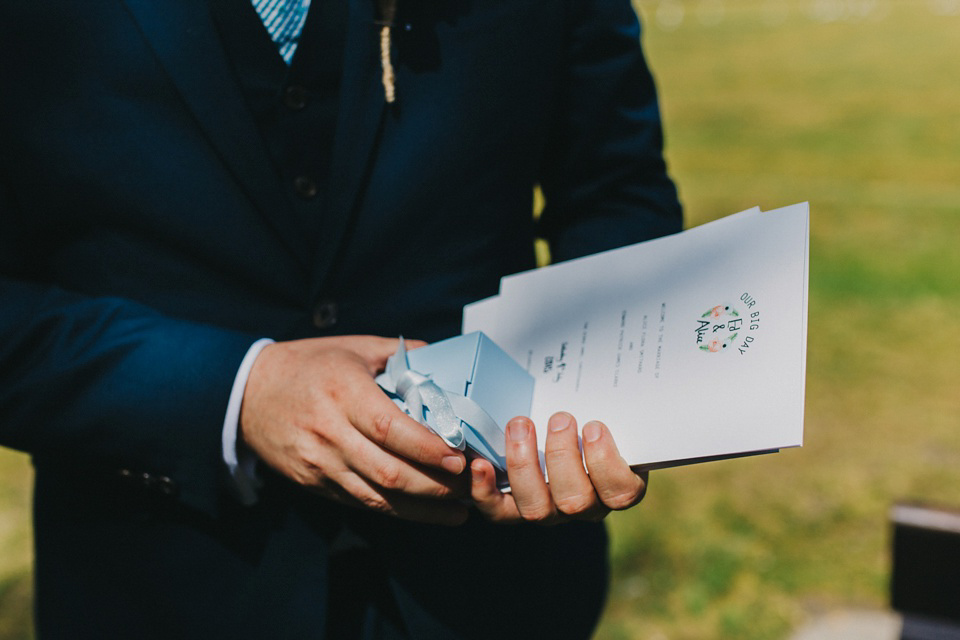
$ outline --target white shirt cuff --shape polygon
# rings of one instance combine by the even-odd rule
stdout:
[[[253,505],[257,500],[261,481],[256,472],[257,456],[247,448],[238,448],[237,443],[241,405],[248,377],[255,361],[263,348],[275,341],[265,338],[257,341],[249,348],[238,369],[228,402],[222,433],[222,456],[237,491],[240,501],[245,505]]]

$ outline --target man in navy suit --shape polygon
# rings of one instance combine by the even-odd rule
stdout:
[[[646,479],[625,467],[604,424],[583,424],[584,469],[572,417],[560,412],[545,426],[519,417],[506,427],[512,495],[497,491],[490,464],[466,459],[398,410],[372,381],[403,334],[431,341],[457,334],[463,304],[495,293],[500,276],[533,267],[533,237],[546,237],[557,261],[680,230],[680,208],[663,163],[657,98],[639,46],[639,28],[628,0],[402,0],[313,0],[290,64],[282,58],[250,0],[35,0],[0,5],[0,443],[31,453],[36,469],[35,507],[37,628],[41,638],[398,638],[587,637],[597,621],[607,580],[603,515],[640,502]],[[536,466],[535,428],[548,428],[549,487]],[[537,223],[531,217],[533,187],[539,183],[548,203]]]

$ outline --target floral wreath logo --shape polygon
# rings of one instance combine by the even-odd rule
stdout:
[[[719,321],[722,317],[727,316],[734,320],[731,325],[736,326],[740,323],[735,320],[741,316],[736,309],[729,305],[717,305],[708,310],[701,315],[700,326],[698,330],[698,342],[702,341],[702,335],[705,331],[711,320]],[[721,338],[717,337],[708,338],[708,341],[699,345],[699,349],[704,352],[715,353],[723,351],[733,344],[738,334],[736,331],[731,331]],[[723,323],[720,327],[724,327]]]

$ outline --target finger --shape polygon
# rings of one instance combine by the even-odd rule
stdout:
[[[376,487],[377,492],[403,492],[422,498],[438,499],[463,498],[469,495],[468,479],[466,474],[454,475],[421,467],[376,445],[344,420],[340,424],[330,423],[323,436],[316,432],[311,436],[305,431],[300,439],[301,444],[296,448],[289,474],[296,481],[309,487],[321,487],[342,481],[353,481],[354,476],[360,477],[366,487]],[[366,488],[362,493],[370,493]]]
[[[353,390],[354,394],[345,405],[348,420],[368,439],[380,447],[414,463],[455,475],[462,473],[467,466],[464,453],[448,446],[441,438],[407,415],[370,381],[361,386],[359,382]]]
[[[372,484],[385,490],[399,492],[426,498],[463,498],[469,494],[469,479],[467,474],[453,475],[447,473],[435,472],[420,467],[403,458],[377,448],[368,442],[365,446],[368,450],[351,457],[347,462],[347,467]]]
[[[351,470],[372,484],[386,490],[403,492],[424,497],[444,498],[451,497],[466,497],[469,493],[467,474],[461,473],[464,460],[451,455],[450,461],[440,463],[448,465],[449,469],[437,469],[420,464],[373,441],[359,431],[347,425],[339,435],[336,443],[343,454],[343,463]],[[444,450],[450,450],[439,438],[429,432],[420,424],[414,422],[414,428],[424,432],[431,438],[435,438]]]
[[[555,516],[556,510],[540,466],[534,425],[530,419],[525,417],[517,417],[508,422],[506,430],[506,446],[507,472],[514,501],[520,514],[524,520],[535,522],[546,522]]]
[[[628,508],[640,502],[646,491],[646,474],[638,475],[632,471],[624,459],[620,456],[612,436],[606,426],[600,422],[593,421],[586,424],[583,429],[583,447],[584,457],[591,480],[600,499],[609,509],[620,510]]]
[[[370,375],[376,375],[385,369],[387,359],[397,351],[400,339],[375,336],[335,336],[325,339],[327,343],[349,351],[357,355],[364,363]],[[407,348],[411,349],[422,345],[421,341],[405,341]]]
[[[402,493],[388,491],[370,484],[363,478],[354,474],[344,474],[335,479],[337,483],[320,492],[343,503],[417,522],[453,526],[461,524],[467,519],[469,512],[465,505],[455,500],[433,500]]]
[[[503,493],[497,488],[494,468],[490,462],[481,458],[477,458],[470,463],[471,481],[471,497],[478,511],[485,517],[493,522],[510,523],[518,522],[522,519],[514,501],[512,495]]]
[[[552,415],[549,421],[544,454],[549,480],[549,489],[556,508],[560,513],[581,519],[598,520],[603,518],[609,511],[598,496],[585,468],[579,445],[576,420],[569,413],[562,412]]]

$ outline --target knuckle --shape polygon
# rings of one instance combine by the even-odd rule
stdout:
[[[360,496],[355,496],[366,508],[380,512],[389,512],[393,510],[390,504],[384,496],[372,492],[370,493],[365,493]]]
[[[544,459],[547,465],[550,466],[560,464],[564,464],[572,460],[573,456],[570,450],[562,448],[555,448],[548,445],[544,451]]]
[[[340,435],[335,427],[331,424],[322,420],[317,420],[310,423],[310,425],[301,429],[301,433],[308,434],[312,440],[312,444],[319,448],[337,448],[339,445]]]
[[[380,413],[375,419],[373,423],[373,428],[371,438],[378,444],[383,445],[387,442],[389,437],[395,426],[395,418],[385,413]]]
[[[421,493],[426,497],[443,499],[453,497],[458,497],[463,493],[452,488],[439,484],[426,487]]]
[[[561,498],[556,501],[557,510],[565,515],[576,515],[588,512],[596,506],[596,496],[592,495],[578,494],[580,495],[568,496]]]
[[[403,488],[403,477],[402,470],[398,464],[390,462],[380,466],[375,470],[372,478],[376,484],[386,489],[397,490]]]
[[[642,496],[642,492],[638,489],[614,494],[603,498],[604,504],[612,510],[623,510],[634,506]]]
[[[508,467],[515,472],[525,473],[534,471],[539,474],[541,472],[538,459],[531,457],[521,457],[509,458],[508,456]]]
[[[379,492],[360,476],[348,469],[343,469],[329,479],[333,482],[326,483],[326,489],[331,493],[338,496],[341,501],[375,511],[388,513],[392,512],[392,506],[386,497]]]
[[[456,478],[451,481],[446,479],[437,480],[433,479],[424,489],[424,494],[435,498],[466,497],[470,496],[470,487],[468,478]]]
[[[315,390],[314,393],[325,397],[328,402],[337,405],[341,405],[349,400],[353,391],[352,385],[348,379],[348,372],[343,371],[343,375],[339,376],[333,380],[330,380],[323,388]]]
[[[520,514],[524,521],[535,524],[547,524],[554,515],[554,510],[545,504],[539,504],[520,509]]]
[[[324,476],[324,468],[318,456],[316,451],[302,443],[298,443],[289,453],[288,458],[287,475],[298,484],[304,487],[312,487],[318,485]]]
[[[307,488],[316,486],[318,484],[316,472],[316,468],[308,464],[298,465],[290,469],[289,476],[296,484]]]
[[[427,463],[437,460],[438,456],[434,454],[434,451],[431,445],[434,444],[428,439],[424,439],[416,444],[415,443],[412,460],[416,462]]]

